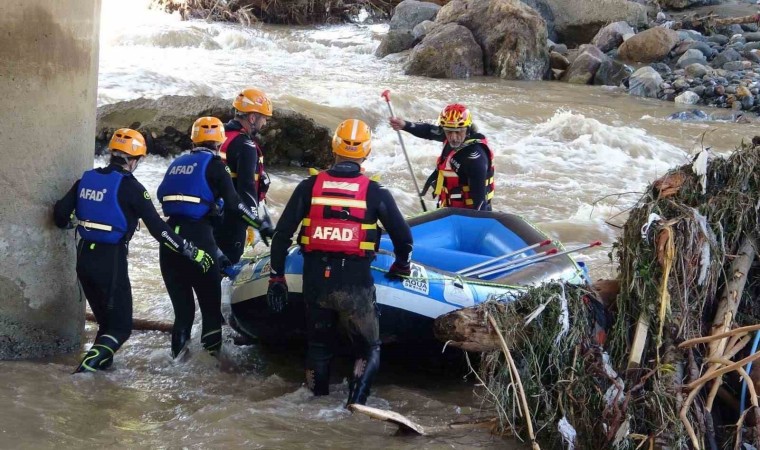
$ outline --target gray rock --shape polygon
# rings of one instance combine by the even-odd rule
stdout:
[[[733,71],[737,71],[744,70],[744,66],[743,61],[731,61],[724,63],[722,67],[724,70]]]
[[[606,58],[600,65],[594,77],[594,85],[620,86],[626,78],[629,78],[633,72],[632,68],[620,62]]]
[[[738,43],[741,44],[746,44],[747,41],[746,41],[745,37],[741,34],[735,34],[730,38],[729,43],[729,45]]]
[[[717,51],[705,42],[691,42],[688,49],[694,49],[699,51],[703,54],[705,58],[710,58],[717,54]]]
[[[410,31],[418,24],[426,20],[434,20],[441,6],[433,3],[414,0],[404,0],[395,7],[390,23],[389,30],[405,30]]]
[[[706,58],[702,52],[696,49],[689,49],[679,58],[677,62],[677,67],[684,68],[689,65],[695,63],[702,63],[706,62]]]
[[[553,40],[557,41],[557,35],[554,24],[554,13],[550,6],[546,0],[520,0],[525,4],[533,9],[540,14],[540,15],[545,21],[547,29],[548,37]]]
[[[511,0],[452,0],[439,11],[436,24],[457,23],[468,28],[483,51],[485,73],[495,75],[505,79],[540,80],[549,74],[549,54],[547,50],[547,32],[545,23],[541,16],[525,4]]]
[[[225,122],[232,118],[232,99],[202,96],[166,96],[156,99],[143,98],[101,106],[97,113],[97,127],[96,148],[106,146],[113,132],[126,125],[139,130],[145,137],[149,153],[166,156],[190,149],[192,144],[189,135],[193,122],[200,116],[214,116]],[[266,153],[267,166],[289,166],[294,161],[303,166],[325,168],[332,164],[331,142],[332,130],[318,124],[307,116],[287,109],[275,108],[272,117],[267,123],[260,138]]]
[[[472,76],[478,76],[484,74],[482,49],[475,40],[470,30],[463,26],[453,23],[448,23],[435,27],[412,51],[404,72],[410,75],[419,75],[434,78],[468,78]]]
[[[756,32],[760,31],[760,29],[756,23],[746,23],[744,24],[740,24],[740,25],[744,31],[749,32]]]
[[[654,63],[650,64],[651,67],[663,76],[669,75],[673,72],[672,71],[668,65],[664,63],[656,62],[658,63]]]
[[[685,73],[689,76],[694,78],[703,77],[707,74],[708,70],[703,64],[698,63],[694,63],[689,65],[685,67]]]
[[[645,6],[637,3],[625,0],[545,0],[553,12],[554,20],[554,28],[560,41],[572,46],[589,43],[601,28],[613,22],[624,21],[636,28],[642,27],[647,24],[647,12]]]
[[[572,63],[565,74],[564,78],[568,83],[577,84],[591,84],[598,69],[603,61],[608,59],[600,49],[593,45],[582,45],[580,48],[580,53]]]
[[[690,87],[690,83],[684,79],[683,78],[679,78],[672,83],[673,87],[674,88],[678,91],[682,91],[687,89]]]
[[[692,92],[693,92],[699,96],[701,97],[704,93],[706,88],[703,86],[696,86],[688,90]]]
[[[647,63],[659,61],[666,57],[670,51],[678,42],[678,35],[675,31],[661,27],[655,27],[642,32],[632,37],[623,43],[618,49],[620,58],[626,61]]]
[[[653,98],[657,98],[659,91],[659,87],[663,80],[659,73],[649,66],[645,66],[638,69],[630,76],[628,92],[632,95],[637,96]]]
[[[695,30],[678,30],[679,38],[684,41],[686,40],[701,41],[705,41],[708,39],[703,35]]]
[[[552,69],[565,70],[570,66],[569,60],[564,56],[558,52],[552,51],[550,54],[550,66]]]
[[[670,10],[674,9],[679,10],[699,6],[714,4],[713,0],[659,0],[659,5],[663,8]]]
[[[567,55],[569,50],[568,49],[567,45],[563,44],[559,43],[561,44],[556,44],[552,50],[563,55]]]
[[[729,48],[718,54],[710,63],[713,67],[717,68],[721,68],[726,62],[735,61],[741,60],[741,55],[735,50]]]
[[[752,62],[756,63],[760,63],[760,50],[754,49],[749,51],[748,51],[744,54],[747,59]]]
[[[409,49],[413,47],[416,39],[411,30],[390,30],[383,38],[375,53],[376,56],[381,58],[387,55],[400,52]]]
[[[745,47],[743,48],[744,52],[747,52],[751,50],[755,50],[760,49],[760,42],[749,42],[743,46]]]
[[[753,96],[746,96],[748,97],[743,97],[741,100],[741,105],[743,110],[748,110],[754,106],[755,100]]]
[[[695,104],[700,100],[700,96],[693,92],[689,91],[686,91],[675,97],[675,102],[681,104],[686,104],[691,105]]]
[[[412,33],[416,40],[420,40],[429,33],[436,23],[430,20],[426,20],[416,25],[413,29]]]
[[[623,36],[626,35],[635,33],[634,29],[626,22],[622,21],[618,21],[610,24],[601,29],[594,37],[591,42],[592,44],[597,46],[602,52],[607,52],[617,47],[624,42]]]
[[[720,34],[713,34],[707,38],[709,42],[714,42],[720,45],[725,45],[729,42],[729,38],[727,36]]]
[[[756,32],[747,32],[743,34],[743,36],[746,42],[760,42],[760,32],[754,31]]]

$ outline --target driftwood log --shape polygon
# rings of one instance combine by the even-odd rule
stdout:
[[[671,28],[675,30],[684,29],[710,28],[740,24],[760,23],[760,14],[756,14],[738,17],[719,18],[717,15],[712,14],[702,17],[695,17],[675,22]]]
[[[143,319],[133,318],[133,330],[144,331],[152,331],[171,332],[173,325],[172,323]],[[86,312],[86,321],[96,322],[94,314],[90,312]]]

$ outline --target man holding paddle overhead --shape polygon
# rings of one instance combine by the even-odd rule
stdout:
[[[352,119],[341,123],[334,134],[332,147],[336,162],[329,170],[310,177],[299,184],[288,202],[276,227],[271,249],[271,271],[267,299],[271,311],[278,313],[286,308],[288,291],[284,271],[287,252],[297,228],[301,225],[298,241],[303,253],[303,291],[307,312],[307,335],[308,343],[306,369],[307,386],[318,396],[329,394],[329,372],[340,323],[346,326],[356,359],[350,385],[348,404],[365,404],[373,378],[379,367],[380,353],[379,327],[374,282],[370,266],[378,246],[380,234],[377,224],[378,220],[386,227],[394,246],[395,261],[386,276],[393,278],[409,276],[412,247],[412,235],[390,192],[381,185],[362,174],[361,165],[371,151],[371,131],[363,121]]]
[[[434,187],[433,196],[438,198],[438,207],[454,207],[481,210],[491,210],[491,201],[495,192],[493,155],[485,136],[474,130],[471,113],[464,105],[455,103],[445,107],[439,116],[438,125],[422,123],[411,123],[397,117],[391,117],[389,121],[392,128],[397,131],[402,130],[421,138],[443,142],[444,146],[437,162],[436,170],[429,176],[422,193],[423,196],[430,187]]]

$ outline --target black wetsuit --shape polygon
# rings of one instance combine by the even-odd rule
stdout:
[[[346,323],[357,360],[352,383],[352,391],[349,403],[365,403],[371,382],[379,366],[380,351],[379,328],[374,283],[370,267],[373,257],[348,257],[339,253],[323,253],[309,252],[304,254],[303,284],[304,300],[307,310],[307,334],[308,344],[306,370],[308,384],[316,395],[327,395],[329,387],[329,367],[334,351],[338,323]],[[397,260],[407,262],[412,250],[412,238],[411,231],[398,208],[390,192],[377,182],[372,181],[368,188],[366,218],[374,221],[379,220],[390,235]],[[308,216],[316,177],[309,177],[297,186],[278,223],[272,240],[271,263],[273,276],[284,275],[285,258],[293,236],[302,219]],[[335,177],[354,178],[360,175],[360,165],[350,162],[335,164],[328,172]]]
[[[257,145],[254,141],[243,129],[239,121],[234,119],[225,124],[225,131],[240,131],[240,134],[229,143],[226,149],[227,165],[236,176],[231,181],[243,203],[251,209],[254,213],[258,215],[259,189],[258,183],[255,178],[258,170],[258,160]],[[217,244],[221,250],[230,260],[234,264],[239,261],[244,251],[246,236],[246,231],[249,224],[239,218],[239,214],[233,213],[223,215],[221,223],[213,229]]]
[[[470,196],[475,206],[480,205],[480,210],[491,210],[491,201],[486,199],[487,192],[486,185],[490,163],[489,151],[482,143],[473,143],[457,150],[457,153],[452,158],[451,164],[462,182],[470,187]],[[415,136],[420,138],[442,142],[446,141],[446,137],[442,127],[425,123],[416,123],[406,122],[403,130]],[[446,142],[440,157],[445,158],[455,150]],[[465,140],[476,139],[482,139],[485,137],[478,133],[469,133]]]
[[[96,169],[99,173],[107,174],[117,170],[124,175],[117,194],[118,201],[127,221],[127,231],[121,243],[113,244],[98,243],[82,239],[78,242],[77,253],[77,274],[85,295],[99,326],[93,347],[104,346],[114,352],[129,338],[132,328],[132,296],[127,263],[128,244],[138,224],[138,219],[142,219],[152,236],[162,244],[161,249],[170,248],[181,258],[190,263],[188,259],[180,254],[185,250],[185,241],[168,227],[157,212],[146,189],[127,171],[116,165],[112,164],[104,168]],[[71,214],[76,209],[79,187],[78,179],[64,197],[54,205],[54,222],[60,229],[70,226]],[[109,359],[100,369],[111,364]]]
[[[194,291],[197,297],[202,316],[202,325],[201,340],[203,347],[213,353],[221,347],[222,341],[221,327],[222,323],[221,306],[221,268],[219,263],[220,251],[214,238],[212,222],[215,218],[215,210],[204,217],[196,220],[182,215],[171,215],[167,222],[176,233],[192,242],[198,247],[214,257],[214,263],[205,274],[196,264],[182,256],[162,247],[159,253],[161,272],[173,305],[175,318],[172,335],[172,354],[176,357],[189,339],[195,313]],[[227,168],[219,156],[214,156],[206,168],[205,178],[215,199],[222,198],[227,208],[226,214],[234,216],[247,226],[257,226],[250,223],[255,217],[253,212],[242,204],[234,188]],[[211,151],[202,148],[193,151]],[[246,217],[247,221],[241,218]]]

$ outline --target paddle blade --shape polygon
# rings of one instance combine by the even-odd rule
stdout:
[[[386,102],[390,102],[390,90],[385,90],[381,93],[381,97],[385,99]]]

